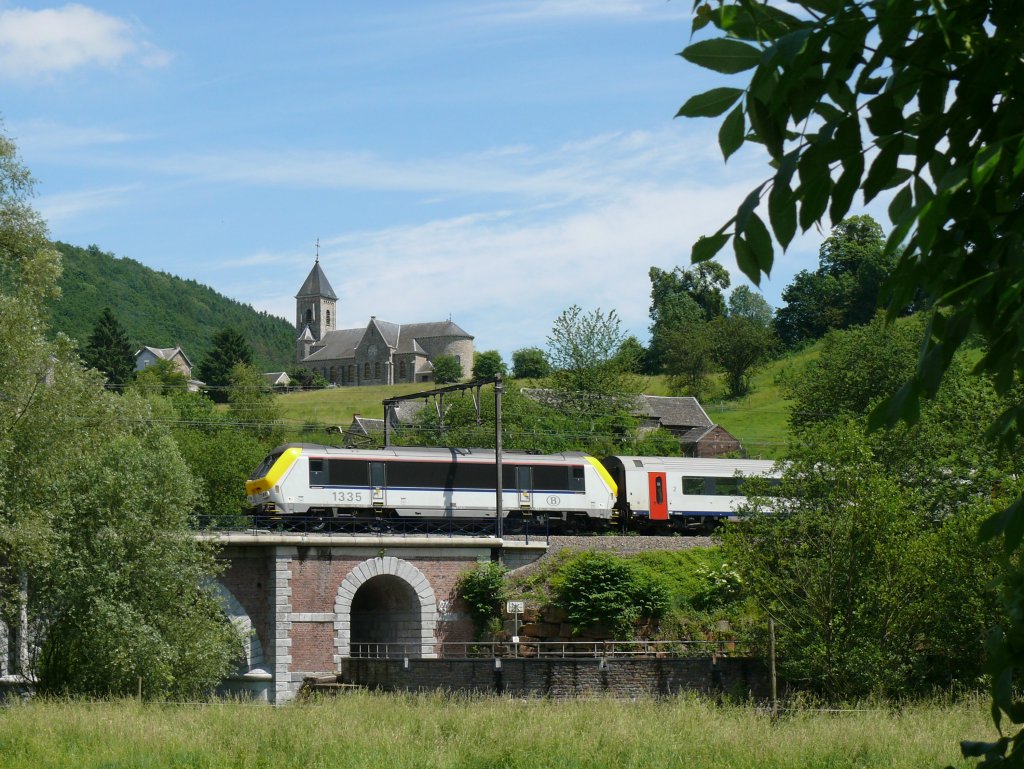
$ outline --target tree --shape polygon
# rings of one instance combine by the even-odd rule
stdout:
[[[291,368],[287,373],[294,386],[304,389],[323,389],[327,387],[328,383],[320,372],[302,367]]]
[[[1024,167],[1015,160],[1022,154],[1019,30],[1024,14],[1018,3],[995,0],[951,4],[917,0],[897,2],[797,2],[798,17],[760,0],[730,0],[715,6],[697,5],[694,31],[712,24],[728,36],[694,43],[681,53],[688,60],[726,74],[754,70],[747,88],[722,87],[690,98],[678,112],[685,116],[717,116],[729,111],[718,136],[726,158],[749,139],[763,144],[774,164],[773,176],[752,192],[722,229],[694,245],[693,261],[709,259],[732,239],[739,267],[755,282],[770,271],[774,256],[768,228],[756,211],[766,192],[771,230],[784,249],[792,240],[798,223],[805,231],[828,214],[835,224],[845,217],[858,190],[868,202],[884,190],[893,190],[889,213],[894,226],[885,250],[900,254],[891,280],[890,319],[921,295],[930,303],[928,331],[914,376],[876,412],[876,424],[917,415],[921,399],[936,393],[957,349],[976,332],[987,344],[976,370],[991,374],[999,393],[1007,394],[1024,366],[1024,327],[1017,320],[1024,309],[1022,241]],[[995,716],[1024,723],[1024,711],[1011,683],[1024,661],[1024,645],[1008,640],[1024,637],[1024,587],[1009,573],[1003,583],[1012,621],[991,646]],[[1000,537],[1007,552],[1019,552],[1024,536],[1024,501],[1019,500],[984,525],[984,536]],[[1009,752],[1015,764],[1024,763],[1024,741],[1020,734],[985,745],[964,746],[965,752],[996,765]],[[994,438],[1016,437],[1024,420],[1024,402],[1010,403],[989,430]]]
[[[628,410],[639,391],[639,380],[623,368],[617,354],[625,338],[620,329],[620,319],[614,310],[605,313],[599,308],[585,313],[580,307],[573,305],[556,318],[548,339],[548,358],[553,367],[551,382],[565,406],[590,415]]]
[[[975,680],[981,669],[980,639],[998,615],[998,603],[990,582],[997,569],[995,558],[985,552],[974,536],[979,522],[993,504],[984,496],[957,508],[937,526],[894,468],[876,459],[861,425],[839,418],[802,434],[791,450],[779,487],[751,495],[738,523],[723,534],[727,560],[735,566],[758,605],[775,617],[783,676],[834,701],[871,695],[906,696]]]
[[[629,373],[641,375],[648,373],[648,358],[647,351],[639,340],[633,335],[629,335],[624,339],[616,353],[616,358],[621,369]]]
[[[773,347],[774,337],[771,330],[745,317],[737,316],[719,317],[708,324],[714,361],[726,372],[726,379],[730,396],[735,398],[747,394],[750,388],[749,377],[754,370],[768,360]]]
[[[432,361],[433,369],[433,376],[435,384],[445,384],[461,381],[463,373],[461,365],[454,355],[439,355]]]
[[[131,393],[120,396],[106,391],[99,373],[83,369],[72,343],[63,335],[48,341],[43,304],[56,296],[61,263],[47,242],[45,226],[26,201],[33,184],[9,140],[0,136],[0,479],[0,617],[13,628],[23,605],[32,628],[39,688],[47,692],[121,696],[134,691],[141,675],[146,697],[191,697],[209,689],[229,671],[241,643],[207,584],[217,570],[211,550],[197,542],[187,525],[196,487],[163,423],[154,419],[149,403]],[[28,584],[27,604],[23,603],[19,587],[23,578]]]
[[[773,320],[773,312],[772,308],[760,293],[754,291],[744,285],[736,287],[729,296],[728,305],[728,316],[746,318],[762,328],[770,328]]]
[[[513,377],[517,379],[527,378],[540,379],[546,377],[550,374],[550,365],[543,350],[534,347],[520,349],[513,352]]]
[[[176,391],[185,391],[188,387],[188,380],[178,367],[170,361],[163,359],[158,359],[136,373],[134,382],[131,384],[131,388],[144,394],[148,393],[166,395]]]
[[[227,389],[230,384],[231,371],[236,364],[252,365],[253,359],[253,351],[247,340],[235,329],[225,328],[215,334],[212,339],[212,349],[200,365],[198,371],[199,376],[206,385],[213,399],[218,402],[227,402]]]
[[[106,376],[108,387],[115,389],[123,387],[131,381],[134,373],[134,353],[125,331],[109,307],[105,307],[101,313],[95,325],[83,355],[85,365],[97,369]]]
[[[728,288],[730,281],[727,271],[718,263],[707,262],[687,271],[677,267],[669,273],[653,266],[649,272],[651,283],[651,302],[650,309],[651,325],[650,366],[652,371],[660,371],[664,363],[667,347],[667,337],[677,332],[683,327],[691,327],[697,323],[708,321],[723,314],[725,310],[724,289]]]
[[[699,399],[703,398],[710,388],[709,378],[716,368],[714,353],[714,340],[710,330],[710,324],[703,322],[698,322],[677,329],[664,338],[663,369],[668,375],[668,383],[671,392],[676,395],[688,395]]]
[[[253,366],[240,363],[231,368],[228,393],[228,416],[233,423],[244,426],[260,439],[269,440],[275,434],[280,416],[277,397],[260,372]]]
[[[814,274],[802,270],[782,293],[786,305],[778,309],[776,321],[780,337],[788,344],[816,339],[832,328],[844,328],[869,322],[879,308],[883,282],[892,273],[894,257],[885,251],[885,237],[881,227],[870,216],[854,216],[840,222],[821,246],[819,253],[819,268]]]
[[[506,367],[499,352],[495,350],[479,352],[474,354],[474,362],[471,376],[475,379],[480,379],[493,377],[498,374],[502,375],[506,375]]]

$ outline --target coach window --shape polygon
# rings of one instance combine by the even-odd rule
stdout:
[[[699,477],[684,477],[682,478],[683,484],[683,491],[684,495],[703,495],[713,493],[708,489],[710,479]]]
[[[715,481],[715,494],[722,496],[738,496],[742,494],[741,485],[743,480],[739,478],[717,478]]]
[[[664,479],[659,475],[655,480],[656,504],[664,504]]]

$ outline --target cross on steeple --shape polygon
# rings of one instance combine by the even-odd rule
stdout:
[[[316,258],[315,260],[317,264],[319,260],[319,238],[317,238],[316,241]]]

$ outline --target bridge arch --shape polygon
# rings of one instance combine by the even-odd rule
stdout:
[[[352,569],[339,586],[335,604],[335,662],[353,656],[353,640],[358,644],[398,644],[409,657],[436,658],[437,605],[434,591],[425,575],[410,562],[391,556],[380,556],[363,561]]]

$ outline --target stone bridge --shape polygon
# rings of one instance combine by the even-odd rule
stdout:
[[[477,562],[501,559],[511,568],[536,559],[547,549],[544,544],[527,545],[495,538],[360,536],[225,533],[209,537],[222,546],[219,556],[226,566],[218,584],[228,614],[247,634],[246,659],[225,689],[278,704],[293,700],[305,676],[336,673],[346,658],[378,654],[385,646],[390,654],[419,659],[443,657],[445,643],[472,640],[472,624],[454,590],[459,576]]]

